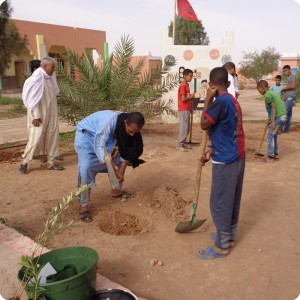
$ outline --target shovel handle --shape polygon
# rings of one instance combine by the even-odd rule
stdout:
[[[196,205],[197,207],[198,201],[200,188],[202,169],[202,164],[200,160],[199,160],[197,168],[196,181],[194,189],[193,201]],[[202,132],[202,136],[200,148],[200,157],[202,157],[204,155],[206,147],[207,137],[207,132],[203,130]]]
[[[193,122],[193,101],[195,101],[191,99],[191,103],[190,118],[190,130],[189,139],[189,143],[192,143],[192,138]]]
[[[256,153],[260,153],[262,146],[263,143],[265,138],[266,133],[268,126],[267,122],[264,128],[263,134],[261,139],[259,147]]]

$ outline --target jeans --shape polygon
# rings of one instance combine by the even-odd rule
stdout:
[[[286,123],[283,129],[284,132],[289,132],[291,124],[292,116],[292,110],[294,105],[296,101],[297,96],[295,95],[296,96],[287,97],[289,98],[285,99],[285,105],[287,113],[287,118]]]
[[[272,125],[271,123],[269,127],[268,138],[268,157],[273,157],[279,153],[278,142],[278,134],[279,130],[281,130],[286,123],[286,115],[283,115],[276,118],[275,119],[275,126],[276,126],[275,130],[272,130]]]

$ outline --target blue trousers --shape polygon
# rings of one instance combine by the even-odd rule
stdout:
[[[297,95],[289,97],[288,98],[283,101],[285,101],[285,105],[287,113],[287,118],[286,123],[283,129],[284,132],[289,132],[291,124],[292,118],[292,113],[293,107],[296,101]]]
[[[286,115],[283,115],[276,118],[275,117],[275,121],[276,129],[274,130],[272,129],[272,125],[270,124],[267,138],[268,140],[268,157],[273,157],[279,153],[278,138],[278,133],[280,129],[281,131],[286,122]]]
[[[76,133],[74,146],[78,156],[78,166],[79,172],[78,183],[78,187],[86,184],[95,183],[95,178],[98,173],[108,173],[106,163],[100,163],[100,162],[95,152],[94,147],[94,138],[90,135],[77,130]],[[81,207],[86,207],[90,200],[90,190],[87,191],[80,194],[80,199],[79,199]],[[120,156],[116,155],[113,161],[115,165],[120,166]]]
[[[229,241],[236,241],[237,230],[242,192],[245,164],[245,158],[244,158],[229,164],[220,164],[212,163],[212,183],[210,201],[210,207],[211,213],[216,229],[216,237],[215,244],[218,248],[225,249],[229,248]]]

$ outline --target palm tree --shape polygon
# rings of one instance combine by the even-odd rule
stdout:
[[[159,99],[161,95],[178,85],[178,80],[177,75],[173,75],[168,73],[169,66],[176,64],[174,63],[160,67],[142,74],[142,69],[145,63],[144,59],[140,59],[134,66],[131,63],[134,50],[133,40],[127,36],[123,36],[120,42],[117,43],[110,58],[103,62],[101,67],[96,66],[89,51],[85,49],[82,58],[72,50],[68,50],[63,59],[67,68],[63,68],[63,65],[58,65],[58,80],[60,88],[60,93],[58,97],[58,103],[60,111],[60,117],[71,124],[75,124],[87,115],[100,110],[139,111],[149,118],[162,113],[173,114],[177,113],[171,109],[171,102]],[[71,73],[69,75],[68,68]]]

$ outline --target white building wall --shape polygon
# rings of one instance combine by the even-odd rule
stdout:
[[[176,61],[176,65],[169,71],[173,73],[178,73],[179,67],[187,68],[197,72],[197,73],[201,73],[201,78],[197,79],[196,92],[200,90],[201,80],[206,79],[209,81],[209,73],[213,68],[218,67],[231,60],[234,40],[234,33],[231,31],[226,33],[219,46],[215,45],[204,46],[188,45],[173,45],[172,38],[168,37],[167,31],[162,32],[162,61],[169,55],[175,56]],[[172,99],[173,103],[173,109],[177,111],[177,88],[162,96],[164,100]],[[171,123],[179,122],[177,118],[167,116],[163,116],[163,121]],[[194,80],[192,80],[190,84],[191,91],[194,91]]]

